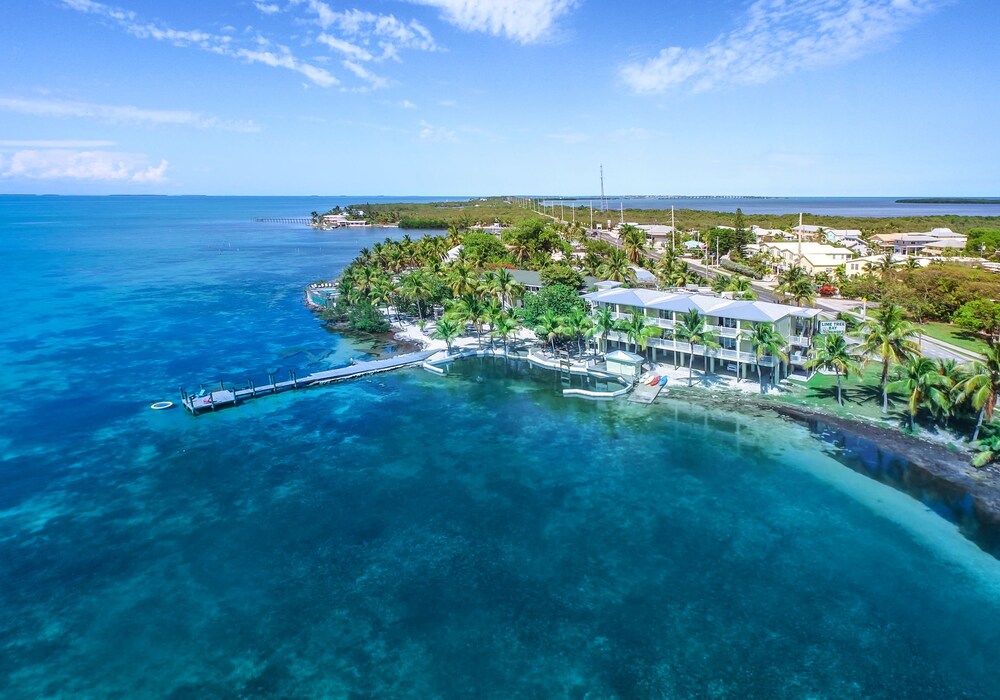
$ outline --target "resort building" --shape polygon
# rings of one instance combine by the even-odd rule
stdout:
[[[694,354],[693,366],[708,373],[723,374],[745,378],[756,372],[755,367],[759,364],[766,378],[773,370],[776,381],[804,367],[807,351],[818,328],[820,310],[765,302],[726,299],[715,295],[680,290],[662,291],[619,287],[605,288],[582,296],[595,308],[608,308],[616,320],[630,320],[633,314],[643,314],[648,325],[658,328],[659,336],[647,338],[645,350],[638,349],[648,361],[688,365],[688,355]],[[757,359],[748,335],[752,328],[760,322],[771,322],[787,343],[788,362],[768,356]],[[715,332],[719,348],[693,345],[675,338],[674,332],[683,315],[694,309],[705,317],[706,328]],[[635,343],[623,332],[610,332],[607,337],[609,350],[636,351]]]
[[[872,240],[883,250],[891,250],[895,253],[905,255],[940,255],[945,251],[954,252],[965,248],[967,237],[952,231],[948,228],[934,228],[930,232],[920,233],[900,233],[878,234],[872,236]]]
[[[852,251],[846,248],[813,242],[765,242],[747,248],[763,251],[779,259],[778,267],[784,269],[797,265],[803,268],[812,275],[821,272],[833,272],[837,267],[846,263],[853,255]]]
[[[676,243],[677,233],[674,227],[666,225],[639,225],[636,227],[645,231],[651,246],[655,249],[667,249],[671,247],[672,243]]]

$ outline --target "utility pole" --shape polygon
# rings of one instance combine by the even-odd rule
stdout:
[[[604,184],[603,167],[603,163],[600,166],[600,173],[601,195],[601,211],[603,212],[607,210],[605,195]]]
[[[590,227],[592,231],[594,228],[594,216],[593,203],[591,199],[589,203],[590,213]]]

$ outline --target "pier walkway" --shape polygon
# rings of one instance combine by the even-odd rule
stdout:
[[[425,350],[379,360],[358,363],[345,367],[313,373],[300,378],[291,373],[289,380],[278,382],[270,375],[270,383],[258,387],[249,379],[247,387],[227,389],[223,382],[219,381],[219,389],[199,394],[188,394],[182,387],[181,392],[181,401],[183,406],[194,415],[207,410],[212,410],[262,396],[334,382],[420,364],[437,352],[436,350]]]
[[[650,381],[652,375],[643,375],[644,379],[641,379],[636,385],[629,399],[630,402],[646,404],[652,404],[656,399],[665,386],[658,381],[656,385],[650,386],[648,382]]]

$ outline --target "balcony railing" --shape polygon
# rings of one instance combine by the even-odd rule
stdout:
[[[761,365],[767,367],[773,366],[774,360],[769,356],[763,357],[757,362],[754,353],[740,351],[724,348],[707,348],[703,345],[696,344],[692,346],[686,342],[663,338],[648,338],[646,342],[647,347],[693,354],[700,356],[712,357],[721,360]],[[608,334],[608,339],[624,343],[631,344],[626,335],[619,332],[612,332]]]

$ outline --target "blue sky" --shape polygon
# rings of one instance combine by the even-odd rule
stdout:
[[[333,0],[108,0],[6,0],[0,14],[0,193],[67,193],[468,195],[513,193],[584,194],[598,192],[601,163],[610,194],[734,194],[803,196],[1000,195],[1000,54],[994,49],[1000,6],[996,0],[620,0],[411,0],[340,3]]]

